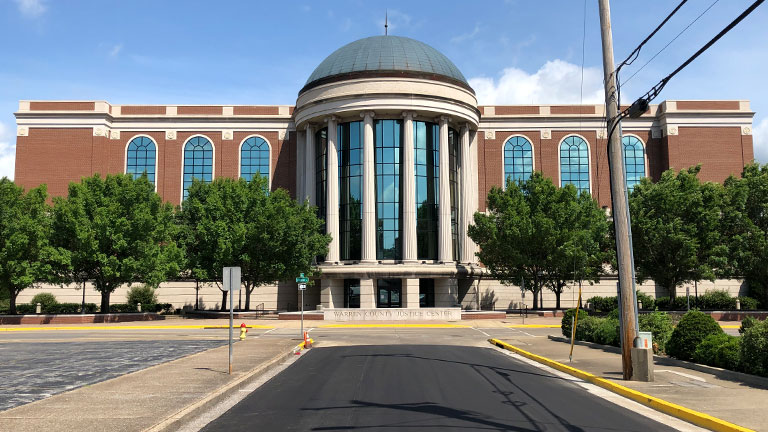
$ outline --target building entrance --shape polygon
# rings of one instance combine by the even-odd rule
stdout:
[[[402,289],[402,279],[377,279],[377,308],[398,308],[402,307],[401,297]]]

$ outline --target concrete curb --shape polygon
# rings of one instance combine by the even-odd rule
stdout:
[[[151,427],[144,429],[144,432],[161,432],[178,430],[197,417],[232,395],[232,393],[245,387],[257,379],[262,375],[277,367],[284,361],[294,356],[296,351],[304,349],[304,342],[302,342],[287,353],[276,356],[267,362],[260,365],[254,368],[235,380],[211,392],[204,398],[182,409],[167,417],[159,423]],[[313,343],[312,338],[309,343]]]
[[[686,361],[680,360],[665,356],[654,355],[654,360],[657,365],[676,366],[714,375],[720,379],[732,381],[761,388],[768,389],[768,378],[758,376],[749,374]],[[622,351],[617,347],[582,341],[576,341],[575,345],[586,346],[595,349],[600,349],[611,352],[618,353]],[[548,339],[559,342],[570,343],[570,339],[558,336],[548,335]]]
[[[177,329],[228,329],[229,325],[129,325],[125,326],[82,326],[60,327],[26,327],[10,328],[6,327],[0,328],[0,332],[15,332],[38,331],[81,331],[104,330],[154,330]],[[272,326],[260,325],[247,325],[246,328],[259,329],[272,329]],[[234,326],[234,328],[239,330],[240,326]]]
[[[639,392],[586,372],[563,364],[548,358],[531,353],[497,339],[487,339],[490,343],[500,348],[506,349],[527,358],[578,378],[666,414],[705,428],[718,432],[748,432],[753,431],[712,416]]]

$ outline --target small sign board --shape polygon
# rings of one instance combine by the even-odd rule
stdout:
[[[299,283],[298,285],[298,289],[304,291],[302,290],[306,290],[307,285],[305,284],[307,283]]]
[[[308,278],[304,276],[304,273],[300,273],[300,276],[296,278],[296,282],[300,284],[306,284],[309,280]]]
[[[223,291],[240,291],[241,287],[241,267],[223,267]]]

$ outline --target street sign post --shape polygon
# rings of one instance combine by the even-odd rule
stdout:
[[[306,285],[309,280],[304,274],[305,273],[300,273],[300,276],[295,279],[298,284],[298,288],[301,294],[300,298],[301,308],[301,322],[300,337],[304,336],[303,328],[304,328],[303,322],[304,320],[303,314],[304,316],[304,292],[306,289]]]
[[[233,329],[233,296],[235,291],[240,291],[241,287],[241,267],[223,267],[223,290],[229,292],[229,310],[230,314],[229,325],[229,374],[232,375],[233,345],[232,347]]]

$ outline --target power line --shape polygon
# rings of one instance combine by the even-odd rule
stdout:
[[[642,41],[624,61],[622,61],[616,69],[616,73],[625,65],[631,65],[638,56],[641,49],[669,20],[688,0],[682,0],[677,6],[646,38]]]
[[[641,71],[660,54],[668,47],[674,42],[706,13],[717,3],[720,1],[718,0],[714,0],[713,3],[702,12],[692,21],[684,28],[671,40],[655,54],[625,81],[625,84],[633,78]]]

